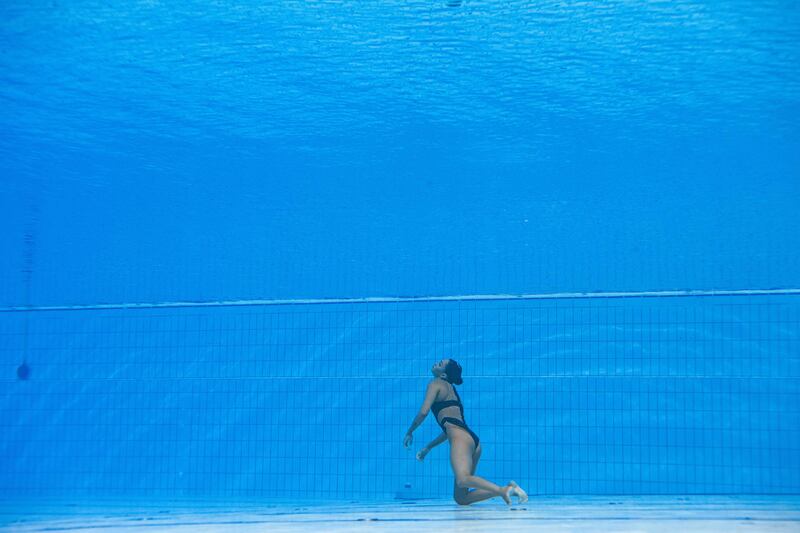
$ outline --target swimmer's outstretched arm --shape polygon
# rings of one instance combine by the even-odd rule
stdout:
[[[427,454],[434,448],[440,444],[447,440],[446,433],[442,432],[439,436],[432,440],[428,445],[423,448],[416,454],[416,458],[421,462]]]
[[[432,450],[432,449],[441,444],[447,440],[447,436],[445,432],[441,432],[440,435],[430,442],[426,447],[428,451]]]
[[[428,385],[423,403],[418,413],[415,417],[404,438],[403,444],[407,448],[410,446],[413,440],[412,433],[424,420],[427,416],[436,398],[438,392],[438,388],[432,380]]]

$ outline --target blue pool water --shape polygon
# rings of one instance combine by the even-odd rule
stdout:
[[[449,498],[454,484],[445,443],[420,464],[413,452],[439,433],[431,419],[416,431],[413,451],[402,449],[402,438],[421,402],[432,362],[451,356],[463,364],[465,417],[485,446],[478,473],[499,483],[514,478],[535,494],[797,494],[800,488],[800,326],[800,223],[800,8],[795,1],[719,2],[326,1],[222,2],[5,2],[0,7],[0,491],[3,497],[103,496],[229,498],[305,497],[338,500]],[[470,299],[473,295],[578,293],[631,292],[626,298]],[[660,297],[643,291],[742,291],[746,294]],[[390,298],[373,304],[347,301],[372,297]],[[409,301],[430,296],[454,297],[446,301]],[[224,304],[257,298],[259,305]],[[334,298],[335,304],[297,302]],[[17,377],[23,361],[30,375]]]

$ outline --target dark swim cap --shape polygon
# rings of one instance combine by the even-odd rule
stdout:
[[[444,370],[447,375],[447,381],[453,384],[459,385],[463,383],[461,376],[462,371],[462,367],[454,360],[450,359],[446,366]]]

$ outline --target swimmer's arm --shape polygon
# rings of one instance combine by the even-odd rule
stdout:
[[[439,436],[430,442],[426,447],[427,450],[431,450],[442,443],[447,440],[447,436],[445,432],[442,432]]]
[[[414,419],[406,434],[409,435],[423,422],[436,398],[439,388],[437,384],[432,380],[428,385],[423,403],[418,413]]]

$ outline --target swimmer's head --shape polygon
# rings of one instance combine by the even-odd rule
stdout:
[[[433,365],[431,371],[435,377],[439,377],[453,384],[459,385],[464,382],[461,377],[462,368],[454,359],[442,359]]]

